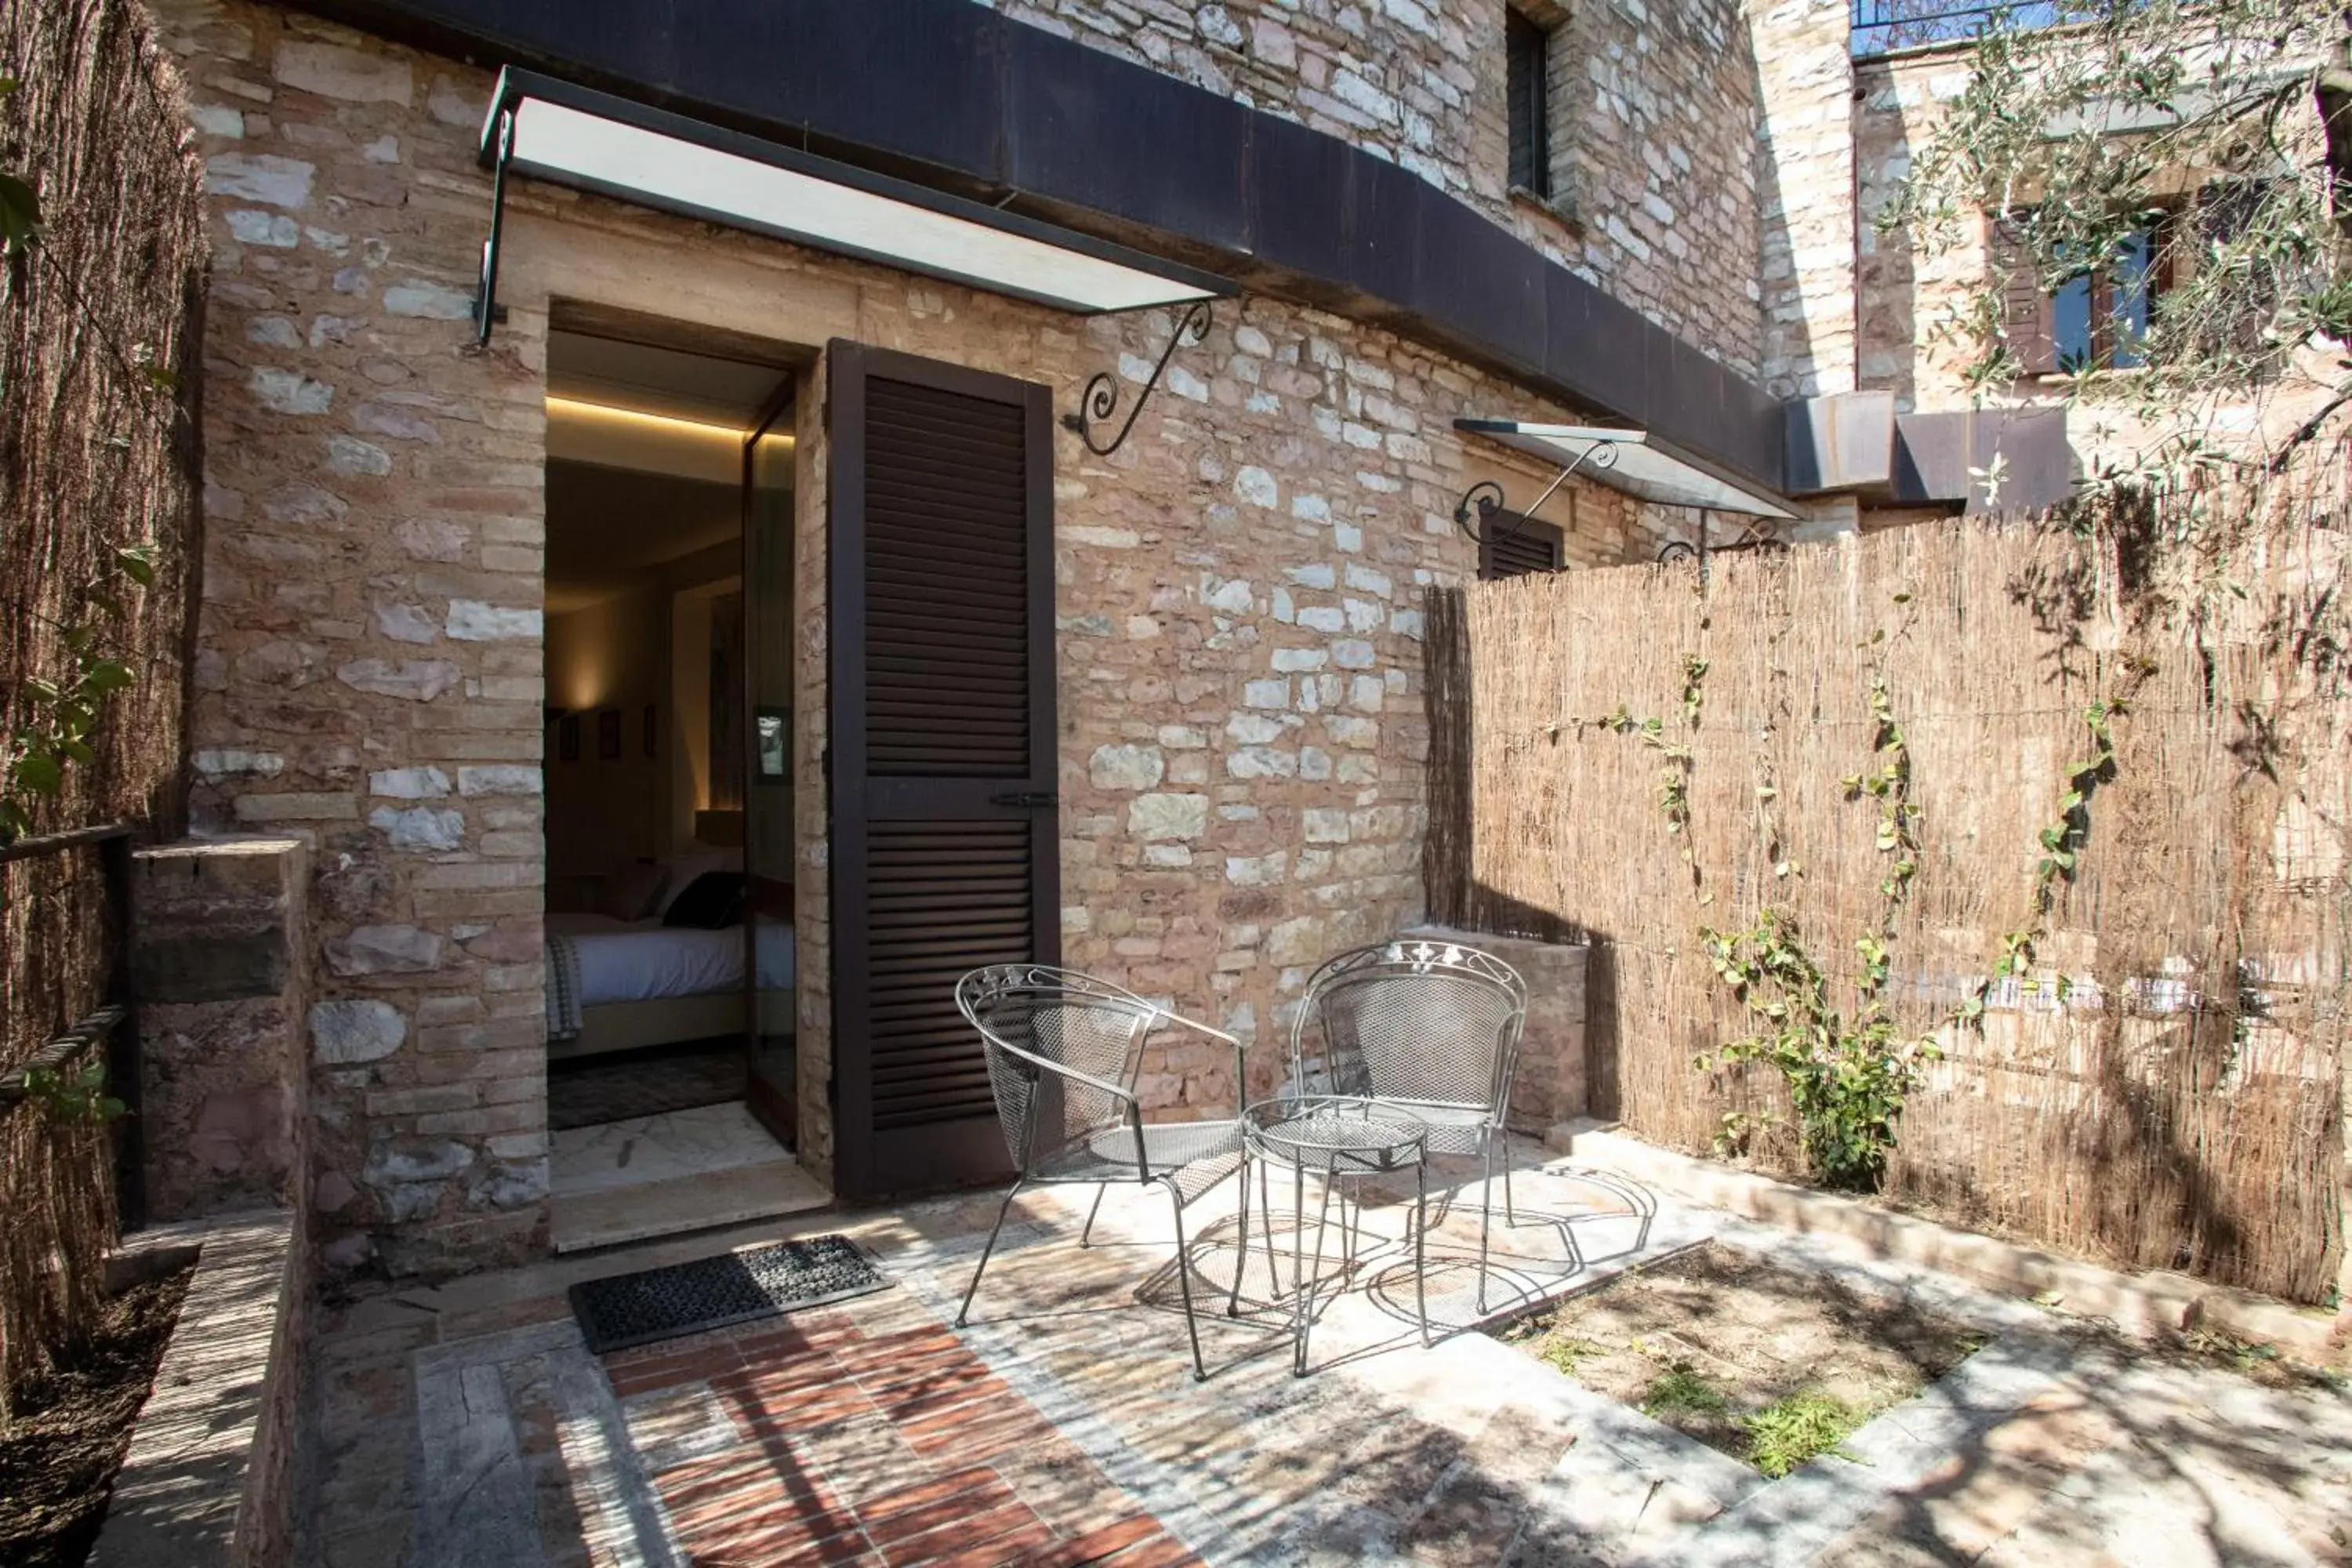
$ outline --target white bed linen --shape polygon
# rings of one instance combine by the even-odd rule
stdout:
[[[745,936],[740,926],[713,931],[663,927],[657,919],[627,922],[592,913],[549,913],[545,929],[571,939],[579,964],[581,1006],[706,994],[741,987],[744,976]],[[794,985],[795,956],[793,930],[774,922],[759,924],[760,987],[781,990]]]

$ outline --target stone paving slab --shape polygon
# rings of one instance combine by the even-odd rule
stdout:
[[[1259,1234],[1228,1317],[1241,1255],[1229,1188],[1186,1214],[1208,1382],[1192,1377],[1167,1206],[1157,1192],[1112,1192],[1086,1249],[1076,1244],[1089,1189],[1023,1194],[961,1331],[951,1322],[996,1203],[990,1194],[754,1230],[737,1246],[822,1227],[853,1233],[877,1253],[898,1288],[819,1310],[593,1359],[562,1300],[572,1280],[721,1249],[708,1237],[367,1300],[339,1312],[323,1345],[319,1436],[325,1459],[307,1559],[346,1568],[482,1562],[553,1564],[859,1563],[1339,1564],[2070,1563],[2352,1563],[2352,1399],[2262,1388],[2229,1372],[2149,1362],[1964,1282],[1872,1258],[1854,1243],[1790,1233],[1652,1198],[1615,1178],[1529,1161],[1516,1173],[1516,1223],[1495,1215],[1487,1307],[1512,1313],[1712,1237],[1928,1307],[1981,1329],[1988,1343],[1950,1375],[1866,1425],[1847,1447],[1777,1482],[1476,1332],[1477,1184],[1451,1188],[1426,1237],[1435,1343],[1424,1349],[1414,1316],[1401,1194],[1368,1191],[1360,1257],[1327,1256],[1308,1377],[1291,1375],[1288,1306],[1268,1296]],[[1290,1215],[1276,1215],[1279,1283],[1287,1284]]]

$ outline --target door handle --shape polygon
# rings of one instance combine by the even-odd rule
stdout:
[[[1040,792],[1018,792],[995,795],[990,797],[990,805],[1024,808],[1040,808],[1058,805],[1057,795],[1054,791]]]

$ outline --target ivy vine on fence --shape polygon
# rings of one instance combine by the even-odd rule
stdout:
[[[1876,917],[1850,939],[1857,965],[1844,1003],[1792,911],[1767,899],[1748,926],[1724,930],[1702,923],[1697,931],[1713,968],[1748,1012],[1752,1032],[1697,1058],[1703,1071],[1759,1064],[1775,1072],[1787,1087],[1801,1149],[1812,1179],[1830,1186],[1874,1191],[1885,1173],[1906,1102],[1943,1052],[1937,1032],[1952,1026],[1979,1027],[1991,984],[2008,977],[2024,984],[2063,886],[2074,879],[2089,833],[2092,795],[2116,773],[2112,720],[2128,710],[2126,693],[2091,703],[2084,717],[2095,742],[2090,756],[2069,769],[2056,819],[2041,830],[2026,926],[2001,935],[2002,955],[1955,1008],[1928,1030],[1911,1029],[1897,1017],[1887,995],[1901,910],[1911,896],[1923,858],[1922,808],[1914,801],[1911,750],[1888,673],[1887,656],[1909,631],[1916,615],[1908,591],[1892,596],[1900,622],[1874,630],[1863,647],[1872,655],[1866,687],[1872,752],[1869,766],[1840,780],[1846,801],[1874,803],[1874,851],[1886,858]],[[1637,735],[1662,758],[1657,798],[1668,835],[1680,840],[1699,906],[1710,904],[1691,843],[1689,785],[1709,663],[1694,652],[1685,654],[1681,736],[1660,719],[1635,720],[1625,706],[1590,724],[1609,732]],[[1780,789],[1765,743],[1758,748],[1754,805],[1776,882],[1802,873],[1785,855],[1773,814]],[[1763,1121],[1734,1111],[1724,1118],[1717,1146],[1742,1151]],[[2127,659],[2127,682],[2147,668]]]

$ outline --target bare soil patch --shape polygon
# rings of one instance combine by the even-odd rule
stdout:
[[[74,1568],[83,1563],[99,1532],[113,1481],[177,1318],[192,1269],[132,1287],[110,1299],[88,1342],[54,1372],[23,1390],[20,1413],[0,1428],[0,1561],[15,1568]]]
[[[1862,1423],[1951,1370],[1983,1342],[1984,1335],[1966,1325],[1897,1300],[1859,1291],[1833,1278],[1778,1264],[1749,1251],[1710,1241],[1505,1325],[1496,1336],[1601,1392],[1775,1477],[1836,1446]]]

